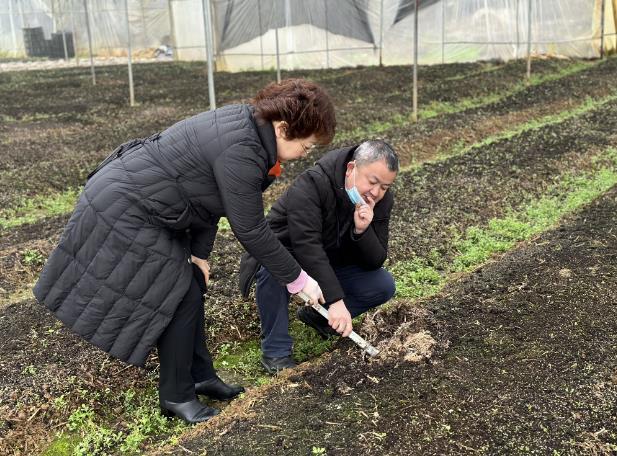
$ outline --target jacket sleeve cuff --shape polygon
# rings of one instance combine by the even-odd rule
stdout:
[[[290,294],[295,294],[302,290],[304,287],[308,278],[308,274],[303,270],[301,270],[300,275],[293,282],[286,284],[287,290]]]

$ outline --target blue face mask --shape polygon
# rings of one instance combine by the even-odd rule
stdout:
[[[366,203],[360,194],[355,185],[355,174],[356,170],[354,165],[353,174],[353,180],[354,184],[351,189],[349,189],[345,187],[345,189],[351,201],[354,205],[360,204],[362,205],[366,204]]]

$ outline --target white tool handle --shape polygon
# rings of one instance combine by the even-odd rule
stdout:
[[[367,353],[371,356],[376,356],[379,352],[379,351],[354,331],[352,331],[348,337]],[[310,305],[325,318],[328,319],[328,312],[321,304],[318,303]],[[299,297],[305,301],[305,303],[310,301],[310,298],[306,294],[301,291],[298,294]]]

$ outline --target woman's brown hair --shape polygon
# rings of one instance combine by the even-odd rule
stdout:
[[[296,78],[283,80],[279,83],[271,83],[258,92],[251,102],[255,108],[255,115],[258,120],[267,122],[278,121],[284,121],[289,125],[286,131],[287,139],[301,139],[306,138],[314,134],[322,145],[330,143],[334,137],[336,124],[334,106],[327,92],[317,84],[303,79]]]

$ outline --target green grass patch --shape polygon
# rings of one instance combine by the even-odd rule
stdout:
[[[217,370],[230,371],[237,375],[241,376],[244,380],[256,384],[268,383],[260,364],[261,354],[260,345],[258,340],[247,340],[249,341],[224,343],[217,347],[214,365]]]
[[[5,229],[14,228],[21,225],[33,223],[44,218],[68,213],[72,211],[74,207],[81,189],[74,189],[70,188],[64,192],[43,196],[38,196],[28,199],[22,200],[16,207],[12,208],[0,209],[0,228]]]
[[[259,340],[253,339],[249,341],[224,343],[217,348],[214,364],[217,370],[232,372],[247,382],[257,385],[261,385],[269,382],[270,378],[263,369],[260,362],[262,353]],[[290,322],[289,332],[294,341],[293,350],[294,359],[299,362],[303,362],[307,360],[318,356],[331,349],[336,339],[322,340],[315,331],[293,317]]]
[[[491,219],[485,227],[469,227],[461,237],[454,240],[452,246],[457,252],[449,265],[440,260],[435,250],[428,259],[418,257],[396,263],[391,269],[397,284],[397,296],[405,298],[415,298],[433,295],[440,290],[446,282],[448,274],[472,270],[489,259],[492,255],[510,250],[516,243],[527,240],[555,226],[566,215],[572,213],[591,202],[617,184],[617,149],[610,148],[594,158],[594,162],[602,166],[591,173],[580,175],[569,174],[561,177],[560,182],[548,190],[545,196],[531,202],[517,211],[509,211],[504,217]]]
[[[424,107],[419,107],[418,118],[424,120],[444,114],[451,114],[492,104],[525,90],[530,86],[538,85],[578,73],[599,63],[576,62],[571,65],[560,69],[554,73],[543,75],[532,76],[529,82],[522,80],[511,88],[502,92],[478,97],[467,98],[454,102],[433,102]],[[371,123],[363,127],[358,127],[352,130],[336,134],[336,142],[344,142],[377,136],[391,129],[412,123],[408,115],[396,114],[388,121],[379,121]]]
[[[118,454],[139,454],[144,444],[154,439],[164,435],[167,441],[172,440],[189,427],[180,420],[169,420],[160,414],[158,403],[158,392],[153,388],[141,391],[129,390],[121,394],[120,401],[124,413],[119,417],[110,412],[110,416],[101,416],[90,405],[83,403],[69,415],[65,429],[59,433],[49,446],[42,454],[46,456],[77,455],[75,456]]]
[[[398,262],[390,269],[396,281],[397,296],[403,298],[419,298],[425,296],[431,295],[440,290],[444,283],[445,277],[435,268],[427,263],[425,259],[417,257],[410,260]]]
[[[563,122],[570,119],[584,114],[599,108],[608,103],[617,100],[617,92],[600,99],[595,99],[588,97],[578,106],[572,109],[545,116],[541,118],[532,120],[495,135],[490,136],[474,144],[467,146],[462,142],[460,142],[446,152],[442,153],[438,156],[438,160],[443,160],[456,155],[462,155],[468,153],[470,150],[487,146],[501,141],[510,139],[521,134],[540,129],[547,126]]]

